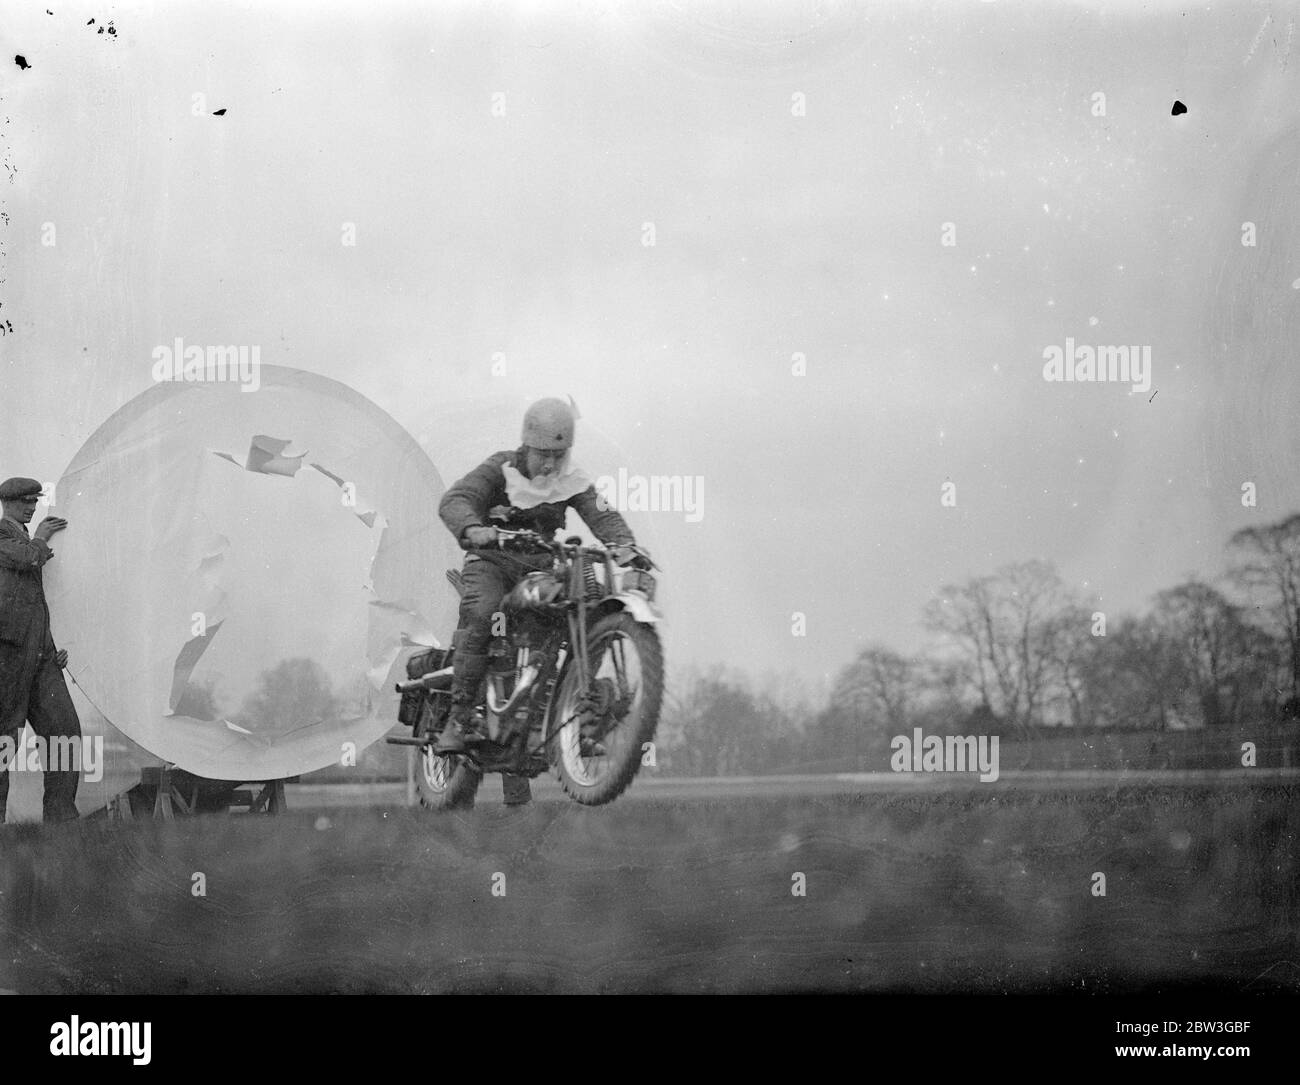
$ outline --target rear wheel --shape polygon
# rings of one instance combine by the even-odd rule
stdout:
[[[420,805],[426,809],[436,810],[465,809],[473,806],[481,775],[476,766],[465,756],[436,754],[432,743],[417,748],[415,764],[415,785]],[[438,734],[442,721],[426,697],[415,733],[416,737]]]
[[[628,787],[642,763],[643,746],[654,737],[663,695],[663,654],[657,631],[622,611],[600,618],[588,632],[591,685],[581,689],[575,661],[567,663],[556,690],[550,717],[550,756],[555,773],[567,794],[580,804],[597,805],[612,801]]]

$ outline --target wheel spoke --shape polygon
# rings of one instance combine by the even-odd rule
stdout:
[[[628,676],[628,668],[626,654],[626,638],[620,637],[615,642],[614,650],[612,654],[615,658],[615,668],[619,700],[630,698],[634,701],[639,690],[639,684],[634,684]],[[639,673],[639,656],[637,660]]]
[[[625,650],[622,637],[614,641],[612,656],[614,660],[614,668],[621,697],[627,686]]]

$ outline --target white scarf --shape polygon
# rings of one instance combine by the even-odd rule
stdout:
[[[570,454],[566,452],[556,471],[542,480],[525,478],[519,470],[507,462],[502,465],[508,499],[512,507],[527,509],[546,503],[563,502],[587,489],[594,482],[586,471],[570,463]]]

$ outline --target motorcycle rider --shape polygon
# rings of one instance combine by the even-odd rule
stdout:
[[[635,558],[635,538],[623,518],[599,497],[588,474],[571,463],[576,415],[570,404],[552,397],[536,401],[525,413],[519,449],[497,452],[446,491],[439,505],[439,515],[457,540],[470,547],[484,548],[494,546],[498,531],[488,521],[496,518],[505,528],[533,530],[547,538],[564,526],[566,509],[572,507],[601,542],[612,549],[616,562],[623,566]],[[435,751],[440,754],[461,753],[485,739],[473,710],[487,669],[493,618],[507,592],[528,572],[549,568],[553,558],[548,554],[524,554],[498,551],[467,555],[462,572],[463,586],[453,657],[452,711]]]

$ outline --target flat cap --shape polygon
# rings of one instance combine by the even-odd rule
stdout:
[[[41,483],[35,479],[19,477],[14,477],[6,480],[0,484],[0,501],[16,500],[22,497],[41,494],[43,488]]]

